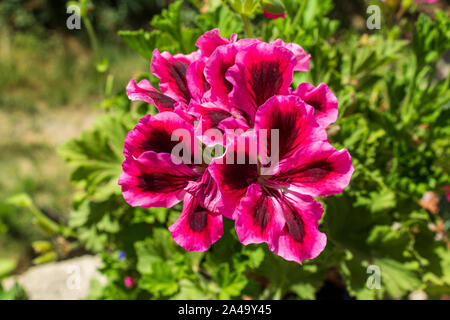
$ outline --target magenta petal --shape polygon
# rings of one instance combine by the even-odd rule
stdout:
[[[245,197],[242,198],[239,205],[236,209],[234,215],[236,231],[240,241],[245,245],[253,243],[260,243],[264,242],[268,244],[269,248],[273,251],[276,249],[278,238],[285,224],[285,220],[282,208],[277,199],[262,190],[258,184],[254,184],[249,187]]]
[[[196,50],[198,51],[191,52],[190,54],[176,54],[172,56],[175,59],[189,65],[195,61],[196,61],[202,57],[200,50]],[[167,58],[169,58],[171,57],[170,53],[166,52],[164,52],[161,54]]]
[[[263,10],[263,12],[264,16],[268,19],[272,19],[285,18],[286,16],[286,12],[280,13],[282,14],[277,14],[271,13],[265,10]]]
[[[322,252],[326,245],[326,235],[318,231],[318,223],[322,216],[323,210],[322,206],[311,197],[298,194],[291,194],[284,194],[283,210],[285,217],[286,223],[278,238],[278,242],[274,252],[285,259],[291,261],[295,261],[301,264],[301,261],[315,258]]]
[[[205,67],[205,75],[207,80],[211,86],[211,89],[209,94],[212,101],[219,101],[224,104],[228,104],[228,94],[232,89],[232,85],[229,81],[225,79],[225,73],[234,63],[238,48],[234,45],[228,45],[226,46],[222,46],[216,49],[209,59]]]
[[[267,150],[266,154],[270,157],[270,151],[272,146],[271,137],[272,130],[278,130],[279,141],[278,148],[273,150],[278,150],[279,158],[281,160],[293,155],[298,149],[313,142],[326,140],[327,136],[326,131],[315,121],[313,113],[314,109],[307,105],[298,97],[291,95],[287,96],[275,96],[271,98],[258,109],[255,118],[255,129],[259,131],[265,128],[267,139]],[[260,133],[260,144],[263,138]]]
[[[135,101],[144,101],[148,103],[156,106],[160,112],[173,110],[175,101],[171,98],[163,94],[158,91],[152,86],[148,80],[144,79],[137,83],[135,79],[131,79],[126,89],[127,94],[130,100]]]
[[[184,200],[182,213],[175,223],[169,227],[169,229],[175,242],[188,251],[205,251],[223,235],[223,224],[221,215],[212,215],[207,210],[200,206],[199,202],[189,193],[185,195]]]
[[[209,170],[205,170],[200,181],[192,181],[186,186],[185,190],[194,196],[195,198],[203,208],[205,208],[213,214],[219,214],[220,209],[224,207],[224,204],[216,182],[212,177]]]
[[[191,98],[190,92],[188,88],[186,77],[186,73],[190,63],[189,59],[183,55],[179,56],[172,56],[167,52],[160,53],[156,48],[153,53],[151,64],[151,72],[160,79],[159,87],[164,94],[179,102],[182,102],[188,104]]]
[[[242,39],[235,43],[218,47],[209,58],[205,67],[205,76],[211,87],[209,94],[211,101],[220,101],[222,104],[229,105],[228,95],[233,88],[231,83],[225,78],[227,70],[234,65],[236,54],[241,50],[255,43],[260,42],[258,39]]]
[[[235,34],[232,35],[230,40],[227,39],[220,36],[218,28],[211,30],[206,32],[201,36],[197,39],[196,45],[200,50],[203,56],[209,57],[213,53],[216,48],[220,46],[229,44],[236,41],[237,35]]]
[[[250,128],[248,124],[244,119],[240,118],[235,118],[234,116],[230,116],[219,123],[218,128],[221,129],[224,133],[224,141],[223,145],[225,146],[232,141],[235,137],[239,136],[249,130]]]
[[[274,41],[269,42],[271,43],[270,44],[283,47],[291,51],[295,56],[296,63],[294,69],[294,71],[308,71],[310,67],[310,59],[311,55],[310,54],[306,54],[305,50],[299,45],[295,43],[285,43],[282,39],[278,39]]]
[[[179,102],[175,103],[173,112],[175,113],[187,122],[188,122],[193,128],[197,120],[197,117],[189,111],[190,107],[184,103],[180,103]]]
[[[250,127],[246,121],[242,118],[236,118],[235,116],[231,116],[223,120],[218,124],[218,128],[224,131],[228,130],[232,130],[237,132],[239,131],[243,133],[250,129]]]
[[[307,83],[303,83],[298,86],[298,88],[292,93],[298,96],[315,109],[315,117],[321,126],[326,127],[330,124],[336,122],[338,115],[338,102],[336,97],[328,87],[325,83],[321,83],[317,88],[311,84]]]
[[[138,159],[130,157],[125,160],[122,165],[123,171],[119,178],[119,184],[122,188],[122,193],[125,200],[132,206],[140,206],[144,208],[155,207],[171,207],[181,201],[185,193],[184,189],[190,181],[198,179],[198,174],[185,164],[173,164],[170,154],[164,153],[159,154],[152,151],[144,152]]]
[[[223,132],[217,128],[220,122],[232,116],[228,108],[223,107],[220,104],[208,102],[201,104],[191,102],[189,111],[196,116],[200,120],[197,125],[195,131],[196,136],[205,144],[208,146],[212,146],[218,144],[225,145]]]
[[[346,149],[339,151],[326,142],[316,142],[300,149],[291,157],[286,159],[280,163],[279,172],[271,179],[278,183],[289,185],[290,190],[295,190],[302,194],[314,196],[328,196],[334,194],[341,193],[349,183],[354,170],[351,157]]]
[[[125,140],[124,153],[126,157],[132,156],[137,158],[143,153],[147,151],[153,151],[157,153],[172,153],[174,147],[182,141],[186,144],[186,150],[191,150],[192,154],[194,151],[194,138],[193,127],[187,122],[174,112],[162,112],[154,116],[148,115],[141,118],[137,125],[127,135]],[[183,133],[190,134],[191,140],[183,141]],[[178,139],[172,141],[172,135]]]
[[[187,69],[186,76],[188,87],[193,99],[200,102],[202,99],[206,91],[210,90],[210,86],[206,80],[204,74],[204,70],[206,62],[206,59],[199,59],[191,64]]]
[[[296,61],[293,53],[289,50],[280,46],[276,46],[262,42],[251,45],[243,50],[240,50],[235,59],[235,65],[228,69],[226,75],[226,79],[232,84],[233,88],[229,95],[231,102],[248,116],[252,122],[258,108],[274,95],[282,94],[288,94],[288,90],[293,78],[293,71]]]
[[[234,211],[240,200],[246,193],[249,186],[257,182],[258,174],[258,170],[256,154],[256,147],[254,153],[250,150],[249,145],[254,137],[244,134],[243,135],[234,137],[227,147],[227,151],[222,157],[214,159],[208,168],[213,178],[218,184],[219,190],[221,194],[224,207],[220,209],[220,213],[224,215],[232,220]]]
[[[200,104],[195,103],[191,103],[190,112],[194,113],[201,119],[202,123],[202,130],[205,131],[211,128],[216,128],[222,120],[229,118],[232,115],[229,109],[218,104],[211,103],[210,101],[206,103]]]

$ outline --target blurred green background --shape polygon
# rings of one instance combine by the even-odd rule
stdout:
[[[66,2],[58,0],[6,0],[0,2],[0,149],[0,264],[9,265],[11,260],[18,261],[17,272],[21,272],[30,266],[33,255],[30,243],[43,237],[42,229],[32,224],[32,216],[28,210],[20,210],[4,202],[13,194],[24,193],[31,195],[36,205],[51,218],[67,220],[67,214],[71,204],[73,189],[69,179],[69,171],[63,160],[57,155],[56,148],[62,143],[79,135],[83,129],[91,127],[96,116],[103,111],[93,106],[101,101],[104,90],[104,76],[96,70],[96,61],[90,46],[87,30],[68,30],[66,26]],[[168,5],[168,1],[123,0],[111,1],[95,1],[95,9],[91,16],[99,41],[101,55],[109,60],[109,71],[115,75],[112,91],[122,90],[126,85],[132,73],[148,69],[150,65],[130,50],[117,35],[117,30],[126,28],[133,29],[147,25],[150,18]]]

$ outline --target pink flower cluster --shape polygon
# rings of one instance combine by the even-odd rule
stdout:
[[[297,44],[278,40],[267,43],[257,39],[238,39],[235,34],[229,39],[221,37],[218,28],[205,33],[195,42],[199,50],[187,55],[155,51],[151,63],[151,72],[160,79],[158,91],[147,80],[131,80],[127,88],[128,97],[132,100],[140,100],[155,105],[160,112],[154,116],[147,115],[130,131],[125,140],[123,170],[119,180],[124,198],[131,206],[152,207],[171,207],[183,200],[183,207],[180,217],[169,229],[175,242],[189,251],[204,251],[223,235],[223,216],[235,221],[237,236],[244,245],[265,242],[272,251],[285,259],[299,262],[316,257],[326,246],[326,236],[317,229],[323,212],[321,204],[312,197],[339,194],[349,183],[353,170],[350,154],[345,150],[338,151],[328,142],[325,128],[337,120],[338,104],[336,97],[324,82],[316,87],[308,83],[301,83],[294,91],[291,87],[294,71],[309,71],[310,56]],[[198,157],[199,149],[195,146],[220,144],[226,152],[216,156],[208,163],[174,161],[173,150],[179,144],[184,145],[181,157],[191,159]],[[279,134],[278,141],[272,141],[269,136],[264,155],[252,151],[252,141],[266,131],[276,130]],[[265,174],[261,173],[268,165],[273,147],[276,143],[277,163]],[[224,133],[224,138],[211,141],[205,132],[211,128]],[[189,135],[178,134],[180,128]],[[245,159],[244,163],[230,160]]]

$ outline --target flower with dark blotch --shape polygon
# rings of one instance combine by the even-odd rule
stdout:
[[[285,42],[280,39],[268,43],[257,39],[238,39],[234,33],[229,39],[220,36],[218,28],[205,33],[196,42],[198,50],[188,55],[154,52],[151,64],[151,72],[160,79],[159,89],[155,89],[148,80],[131,80],[127,88],[128,98],[154,104],[160,112],[154,116],[146,115],[125,138],[123,170],[119,182],[125,200],[132,206],[151,207],[171,207],[183,201],[183,209],[178,219],[169,229],[176,243],[190,251],[205,251],[223,235],[223,216],[235,221],[237,235],[243,244],[266,243],[273,252],[288,260],[300,261],[316,257],[325,247],[326,237],[317,226],[323,212],[322,205],[312,197],[327,196],[341,192],[349,183],[353,170],[351,158],[346,150],[337,151],[327,140],[326,127],[337,120],[338,104],[336,97],[327,85],[322,83],[316,86],[305,82],[292,89],[293,73],[309,71],[310,56],[298,44]],[[212,149],[212,161],[207,161],[204,151]]]
[[[300,262],[305,259],[312,259],[321,252],[326,242],[326,236],[318,231],[318,223],[324,210],[312,196],[326,196],[341,192],[348,184],[353,172],[351,157],[346,150],[338,151],[326,141],[326,132],[314,118],[314,109],[296,96],[278,96],[272,98],[259,108],[256,117],[254,133],[238,137],[230,144],[223,158],[227,158],[229,152],[236,158],[246,159],[245,163],[221,161],[217,159],[210,165],[209,170],[216,181],[221,181],[218,187],[224,202],[228,204],[222,212],[225,216],[236,221],[236,233],[243,244],[266,242],[271,250],[288,260]],[[263,129],[270,130],[274,129],[279,130],[279,141],[277,151],[280,158],[266,174],[261,174],[263,164],[261,155],[252,153],[250,149],[252,139],[258,139],[258,134]],[[271,142],[269,138],[267,149],[272,150]],[[248,141],[248,143],[239,143],[239,139]],[[271,156],[270,151],[262,153]]]

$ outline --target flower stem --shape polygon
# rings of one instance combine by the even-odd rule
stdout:
[[[87,17],[84,17],[84,23],[86,27],[91,45],[93,51],[96,59],[97,61],[95,62],[98,62],[100,56],[98,43],[96,35],[93,27],[90,21]]]
[[[247,36],[247,37],[252,38],[253,36],[251,30],[250,24],[248,18],[248,16],[244,14],[241,14],[242,19]]]
[[[292,26],[295,26],[299,24],[304,12],[305,8],[306,8],[307,0],[303,0],[299,9],[292,23]]]

